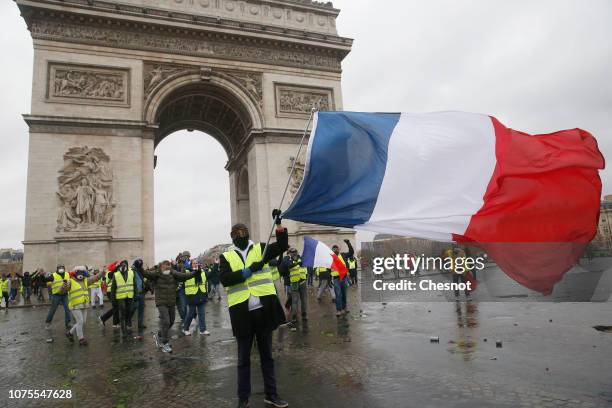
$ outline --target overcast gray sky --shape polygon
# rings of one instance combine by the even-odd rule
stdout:
[[[338,23],[339,34],[355,39],[353,50],[344,62],[343,91],[345,110],[421,112],[443,110],[464,110],[494,115],[509,127],[532,133],[545,133],[567,128],[582,127],[595,135],[605,157],[612,153],[612,24],[612,2],[608,0],[462,0],[405,1],[401,0],[340,0],[333,3],[342,10]],[[202,133],[177,132],[164,140],[155,151],[160,160],[155,175],[156,258],[172,256],[184,248],[196,253],[217,243],[226,241],[229,227],[229,189],[227,175],[223,167],[227,158],[219,143]],[[21,247],[24,228],[27,157],[27,128],[20,115],[29,112],[32,69],[32,47],[30,37],[15,5],[9,0],[0,3],[1,48],[4,56],[0,69],[2,85],[0,95],[2,134],[0,189],[0,247]],[[604,186],[603,193],[612,193],[612,173],[605,169],[601,174]]]

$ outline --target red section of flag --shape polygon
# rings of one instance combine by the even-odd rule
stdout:
[[[544,135],[530,135],[507,128],[492,117],[496,138],[496,152],[497,164],[485,194],[483,207],[471,218],[470,223],[463,236],[453,236],[457,242],[471,242],[487,251],[505,273],[526,287],[545,294],[551,293],[554,285],[574,265],[586,246],[594,237],[597,231],[601,193],[601,183],[597,169],[604,169],[605,163],[594,137],[589,133],[580,129],[566,130]]]
[[[341,280],[345,280],[344,279],[348,272],[348,270],[346,266],[335,253],[332,252],[331,257],[332,255],[333,261],[331,267],[331,269],[337,271]]]

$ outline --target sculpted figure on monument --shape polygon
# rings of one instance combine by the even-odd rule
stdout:
[[[106,229],[112,227],[113,209],[115,205],[112,201],[113,191],[113,176],[109,157],[99,148],[90,148],[85,146],[70,148],[64,156],[64,165],[58,178],[59,188],[57,195],[60,201],[60,206],[56,228],[58,232]]]
[[[296,159],[295,157],[290,157],[289,161],[289,165],[286,171],[290,172],[295,160],[295,167],[293,173],[291,177],[290,188],[290,197],[293,198],[297,192],[302,182],[304,175],[305,167],[304,160],[300,158]]]
[[[81,185],[77,187],[76,196],[77,200],[76,211],[77,215],[81,216],[81,218],[85,223],[91,224],[93,219],[92,214],[96,196],[94,189],[88,184],[88,180],[84,178],[80,180]]]

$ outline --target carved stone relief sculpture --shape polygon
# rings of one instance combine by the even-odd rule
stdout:
[[[276,108],[276,117],[300,118],[308,116],[312,109],[314,107],[321,111],[334,110],[333,95],[333,90],[325,88],[312,88],[306,87],[275,84]]]
[[[156,86],[163,82],[170,77],[176,74],[190,70],[197,69],[199,66],[178,65],[150,62],[145,62],[144,67],[144,93],[145,99],[149,96]],[[261,106],[263,103],[263,84],[262,73],[258,72],[233,70],[215,69],[204,67],[200,67],[202,73],[206,73],[209,77],[214,72],[230,76],[234,80],[238,82]]]
[[[64,156],[64,164],[58,177],[59,188],[57,195],[59,202],[59,209],[56,232],[108,232],[113,223],[113,210],[115,206],[113,199],[113,173],[110,164],[110,159],[101,148],[83,146],[70,148]]]
[[[49,63],[47,98],[49,102],[75,103],[97,105],[129,106],[129,69],[115,69],[82,65],[72,65],[57,63]]]
[[[290,173],[293,165],[295,161],[295,168],[291,177],[289,188],[290,196],[289,202],[294,198],[302,182],[304,176],[305,166],[304,161],[300,158],[290,157],[287,172]]]

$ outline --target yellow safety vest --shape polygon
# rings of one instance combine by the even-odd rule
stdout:
[[[88,288],[87,277],[83,281],[83,286],[75,279],[70,279],[71,285],[68,294],[69,309],[73,309],[77,305],[85,303],[86,305],[90,300],[88,292]]]
[[[9,279],[0,279],[0,291],[3,292],[8,293],[9,289]]]
[[[305,280],[307,277],[307,268],[303,267],[298,264],[290,269],[289,271],[290,277],[290,282],[293,283],[298,282],[301,280]]]
[[[52,276],[53,280],[51,284],[52,294],[57,295],[55,294],[60,294],[61,289],[64,283],[64,278],[56,272],[54,272]],[[66,276],[66,273],[64,273],[64,276]]]
[[[265,264],[261,271],[255,272],[245,281],[225,288],[228,295],[228,303],[229,307],[239,304],[248,300],[251,295],[256,296],[276,295],[276,291],[270,271],[269,265]],[[223,256],[229,264],[230,268],[233,273],[241,273],[242,270],[250,266],[255,262],[260,262],[262,258],[261,244],[253,244],[253,246],[247,255],[246,263],[242,259],[234,250],[223,253]]]
[[[326,272],[328,268],[322,267],[317,267],[316,269],[315,267],[315,272],[318,277],[320,274],[321,273]]]
[[[356,269],[356,260],[354,259],[348,261],[348,268],[351,269]]]
[[[124,279],[120,271],[116,271],[113,276],[116,282],[117,290],[115,295],[115,299],[120,300],[120,299],[133,298],[134,288],[134,273],[132,269],[128,269],[127,280],[124,281]]]
[[[455,269],[455,259],[454,252],[452,249],[448,249],[444,251],[443,256],[443,262],[446,263],[446,259],[450,259],[450,266],[452,271],[456,270]]]
[[[270,272],[273,280],[275,281],[280,280],[280,274],[278,270],[278,267],[270,267]]]
[[[109,275],[111,274],[107,272],[105,278],[105,280],[107,284],[107,293],[111,293],[112,291],[112,277]]]
[[[100,288],[101,286],[101,281],[99,278],[96,282],[90,285],[89,284],[89,288]]]
[[[200,285],[197,285],[195,277],[192,278],[186,281],[184,285],[186,295],[193,295],[197,294],[199,288],[203,293],[207,293],[206,286],[206,279],[207,281],[205,270],[200,270],[202,281]]]
[[[339,277],[339,272],[337,271],[332,269],[331,274],[332,277]],[[341,254],[339,254],[338,257],[344,266],[346,266],[346,262]]]

